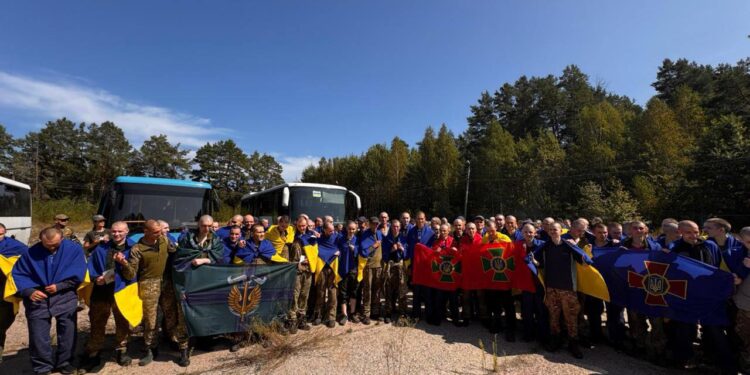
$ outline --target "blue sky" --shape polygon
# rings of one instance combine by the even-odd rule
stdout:
[[[17,137],[60,116],[87,122],[115,121],[137,147],[149,135],[162,133],[192,149],[208,141],[232,138],[247,152],[256,150],[274,155],[283,163],[287,180],[297,179],[302,168],[319,158],[363,152],[373,143],[385,143],[397,135],[413,145],[420,139],[426,126],[446,123],[456,134],[464,131],[469,110],[484,89],[491,91],[522,76],[559,74],[566,65],[575,64],[610,91],[631,96],[641,105],[653,95],[652,83],[663,58],[686,58],[707,64],[732,63],[750,55],[750,1],[619,1],[372,1],[295,2],[287,1],[126,1],[27,1],[2,3],[0,10],[0,121]]]

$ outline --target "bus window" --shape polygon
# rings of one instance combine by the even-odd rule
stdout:
[[[294,216],[304,213],[308,215],[312,218],[328,215],[333,216],[335,222],[343,222],[345,219],[345,200],[346,190],[311,187],[292,187],[291,190],[290,206]]]
[[[5,184],[0,184],[0,216],[4,217],[31,216],[30,196],[30,192],[29,190],[14,186]]]

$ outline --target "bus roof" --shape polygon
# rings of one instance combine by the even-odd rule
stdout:
[[[125,176],[119,176],[114,181],[114,183],[127,184],[144,184],[159,185],[174,186],[194,188],[211,189],[211,185],[207,183],[187,180],[171,179],[163,178],[147,177]]]
[[[10,185],[28,190],[30,190],[30,186],[26,184],[7,178],[3,177],[0,177],[0,183],[2,183]]]
[[[252,192],[247,194],[242,197],[242,199],[245,199],[255,195],[269,192],[284,188],[285,187],[307,187],[327,189],[333,189],[347,191],[345,187],[334,185],[325,184],[311,183],[293,182],[295,183],[287,183],[275,186],[271,188],[258,192]]]

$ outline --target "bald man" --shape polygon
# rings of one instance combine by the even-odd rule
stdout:
[[[233,216],[230,220],[227,225],[219,228],[215,230],[215,234],[219,239],[223,240],[229,237],[231,228],[234,226],[242,226],[244,221],[244,217],[238,214]],[[214,222],[212,218],[212,223]]]

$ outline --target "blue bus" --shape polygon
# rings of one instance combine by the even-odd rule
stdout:
[[[171,231],[178,231],[184,228],[194,228],[199,217],[205,214],[211,215],[218,210],[219,202],[215,192],[209,183],[173,179],[144,177],[120,176],[115,179],[109,188],[103,195],[97,212],[106,218],[108,228],[114,221],[124,221],[128,223],[131,234],[142,233],[143,223],[149,219],[160,219],[169,223]]]
[[[342,186],[312,183],[286,183],[262,191],[249,193],[242,197],[241,204],[243,212],[249,212],[261,219],[268,219],[269,223],[275,223],[279,215],[287,215],[294,219],[300,214],[304,213],[313,218],[328,215],[332,216],[335,223],[342,223],[349,219],[355,219],[361,212],[361,201],[359,196],[354,192]]]

